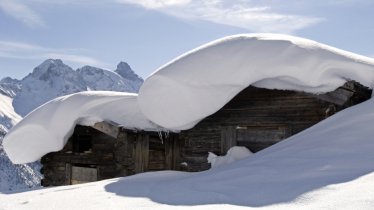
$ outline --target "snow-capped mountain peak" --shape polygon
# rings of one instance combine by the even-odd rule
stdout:
[[[77,70],[77,73],[81,75],[86,85],[88,90],[109,90],[107,91],[113,90],[123,92],[138,92],[140,85],[136,85],[138,84],[137,80],[132,80],[125,78],[114,72],[107,70],[90,66],[85,66]]]
[[[49,79],[48,76],[52,74],[57,76],[63,74],[67,72],[74,71],[73,69],[62,62],[62,60],[58,59],[47,59],[33,70],[33,71],[30,75],[36,78],[38,77],[43,80],[47,80]]]
[[[143,82],[143,79],[136,74],[126,62],[121,61],[117,66],[117,69],[114,71],[118,74],[124,78],[125,78],[132,81],[139,81]]]
[[[90,66],[85,66],[77,70],[74,70],[69,66],[65,64],[59,59],[48,59],[34,69],[32,73],[31,73],[20,81],[21,89],[16,95],[13,102],[13,105],[17,113],[24,116],[40,105],[54,98],[65,95],[88,90],[102,90],[126,92],[138,92],[139,88],[143,81],[130,67],[127,63],[123,62],[119,64],[117,69],[121,74],[106,70]]]
[[[48,59],[38,66],[39,67],[34,68],[33,72],[21,80],[21,91],[14,97],[13,105],[17,113],[24,116],[32,110],[49,100],[64,95],[82,91],[87,90],[87,88],[81,76],[75,71],[70,67],[66,65],[60,60]]]

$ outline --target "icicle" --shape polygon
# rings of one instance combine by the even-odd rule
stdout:
[[[168,139],[170,135],[169,131],[165,131],[165,138]]]
[[[163,138],[162,131],[158,131],[158,134],[162,144],[164,144]]]

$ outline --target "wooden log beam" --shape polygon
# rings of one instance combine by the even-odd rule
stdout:
[[[118,135],[120,130],[120,126],[113,122],[104,121],[96,123],[91,127],[106,134],[114,138],[117,138]]]
[[[144,172],[148,170],[149,160],[149,135],[139,133],[137,136],[135,150],[135,173],[139,173]]]

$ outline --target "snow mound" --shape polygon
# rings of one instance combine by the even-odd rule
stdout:
[[[245,147],[239,146],[234,146],[228,150],[226,155],[224,156],[218,156],[215,154],[211,152],[209,152],[209,154],[207,158],[209,164],[210,163],[211,164],[211,168],[214,168],[219,167],[223,165],[229,164],[245,158],[249,156],[253,153]]]
[[[191,128],[202,119],[216,112],[242,90],[250,85],[272,89],[282,89],[302,91],[313,93],[322,93],[334,90],[349,80],[355,80],[364,85],[372,88],[374,83],[374,59],[354,54],[306,39],[286,35],[270,34],[246,34],[231,36],[217,40],[197,48],[177,58],[159,69],[146,79],[139,92],[139,101],[140,107],[145,116],[155,123],[166,128],[183,130]]]
[[[87,125],[92,125],[97,122],[108,120],[129,128],[136,128],[146,130],[160,130],[160,128],[144,117],[138,106],[136,94],[117,92],[101,91],[93,92],[87,91],[57,98],[41,106],[26,116],[23,120],[13,127],[3,140],[4,149],[13,163],[25,163],[35,161],[50,152],[61,150],[64,146],[71,135],[76,124]]]

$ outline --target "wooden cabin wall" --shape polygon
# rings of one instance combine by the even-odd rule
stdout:
[[[202,171],[210,168],[210,164],[206,160],[209,151],[223,156],[229,148],[240,142],[231,142],[233,138],[237,140],[241,138],[253,138],[253,142],[248,144],[242,141],[240,146],[245,146],[253,152],[256,152],[274,144],[315,124],[332,114],[331,112],[338,111],[346,107],[366,100],[370,97],[371,91],[367,91],[363,93],[359,91],[356,96],[343,105],[337,105],[317,98],[313,95],[300,92],[262,89],[250,86],[241,92],[220,110],[214,114],[204,119],[193,128],[189,130],[181,132],[179,137],[181,142],[181,161],[187,163],[183,170],[190,171]],[[255,138],[264,139],[256,142]]]
[[[83,126],[77,126],[72,136],[68,141],[63,150],[45,155],[42,159],[43,168],[41,172],[44,176],[42,183],[43,186],[56,186],[74,184],[111,178],[131,175],[147,171],[169,170],[176,169],[178,158],[179,147],[176,143],[177,135],[163,133],[162,138],[158,132],[148,132],[132,130],[128,130],[123,128],[118,128],[118,134],[116,139],[91,127]],[[76,145],[75,140],[83,141],[88,138],[92,138],[92,150],[84,152],[78,152],[79,149]]]
[[[93,167],[97,169],[97,179],[100,180],[120,176],[125,172],[119,167],[114,158],[114,150],[116,141],[117,140],[109,136],[92,128],[84,126],[76,126],[74,133],[65,146],[62,151],[49,153],[42,158],[41,162],[43,166],[41,170],[44,177],[42,185],[45,186],[55,186],[71,184],[70,176],[71,174],[71,166]],[[92,137],[92,150],[82,153],[74,152],[74,140],[84,137],[82,138]]]

